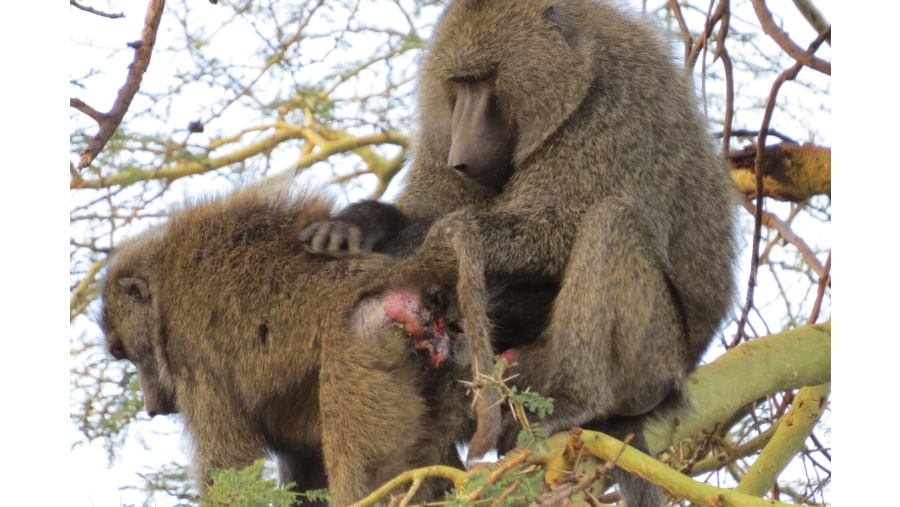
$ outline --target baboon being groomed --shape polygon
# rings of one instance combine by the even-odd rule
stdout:
[[[688,74],[674,63],[669,45],[650,24],[607,2],[584,0],[454,0],[437,25],[418,79],[418,122],[409,177],[394,205],[367,200],[305,230],[300,238],[320,252],[377,250],[411,221],[435,221],[420,249],[390,272],[395,283],[423,277],[451,286],[464,271],[483,270],[496,309],[522,285],[544,286],[553,299],[551,310],[542,306],[532,313],[548,316],[537,340],[501,345],[519,362],[517,383],[554,398],[556,410],[542,422],[552,432],[579,426],[602,429],[620,437],[635,431],[634,446],[647,450],[640,429],[661,407],[678,405],[686,377],[695,367],[725,317],[734,297],[734,188],[722,160],[716,156]],[[473,437],[472,452],[482,453],[498,442],[501,452],[514,444],[514,422],[506,419],[502,430],[487,425]],[[660,505],[661,491],[630,477],[619,477],[629,507]],[[460,236],[483,248],[478,258],[460,258],[452,241]],[[460,302],[469,297],[460,289]]]
[[[112,357],[130,360],[137,368],[149,415],[180,413],[194,449],[193,463],[202,491],[210,468],[242,468],[270,452],[278,458],[282,482],[296,482],[298,490],[330,487],[339,506],[354,501],[404,469],[435,464],[461,466],[455,444],[468,438],[474,428],[463,381],[470,378],[466,353],[458,352],[459,317],[450,296],[441,295],[428,287],[400,287],[361,294],[368,280],[387,265],[389,258],[381,253],[337,260],[310,253],[296,241],[298,232],[314,221],[327,218],[332,204],[319,197],[297,195],[285,189],[258,184],[223,198],[205,200],[173,213],[168,222],[115,248],[102,291],[101,323]],[[420,498],[434,497],[449,484],[436,480],[422,488]]]

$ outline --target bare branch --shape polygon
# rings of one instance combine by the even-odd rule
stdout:
[[[784,241],[793,245],[797,248],[806,263],[822,278],[827,277],[827,273],[813,251],[805,241],[801,237],[794,233],[789,224],[769,212],[762,211],[763,224],[769,228],[776,230]],[[750,213],[755,215],[757,212],[756,207],[747,199],[743,199],[742,204]]]
[[[103,12],[88,6],[83,5],[74,0],[70,0],[70,5],[75,7],[83,11],[103,17],[114,19],[123,18],[125,17],[124,13],[109,13]]]
[[[99,131],[90,142],[82,155],[78,165],[79,171],[90,165],[105,146],[120,124],[140,86],[144,74],[149,66],[151,55],[156,39],[157,32],[165,4],[165,0],[151,0],[147,13],[141,40],[131,45],[135,50],[134,60],[130,66],[125,84],[120,90],[112,109],[99,120]],[[97,116],[90,114],[88,115],[97,120]]]
[[[804,50],[790,39],[788,35],[776,25],[772,16],[766,5],[764,0],[752,0],[753,6],[764,32],[772,38],[784,51],[798,62],[806,66],[828,75],[831,76],[831,63],[817,58],[809,52]],[[830,25],[828,28],[829,32],[827,36],[830,37]]]
[[[98,124],[101,123],[105,120],[106,116],[105,114],[98,111],[88,105],[80,99],[76,98],[70,98],[70,107],[74,108],[79,111],[85,114],[95,120]]]

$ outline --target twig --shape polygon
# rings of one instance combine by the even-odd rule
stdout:
[[[810,247],[802,238],[795,234],[788,223],[771,213],[764,211],[762,213],[763,224],[769,228],[776,230],[784,241],[793,245],[797,248],[804,260],[816,273],[820,278],[827,277],[822,265]],[[742,200],[743,206],[752,214],[757,214],[757,208],[746,198]]]
[[[125,17],[124,13],[109,13],[103,12],[88,6],[83,5],[74,0],[70,0],[70,5],[75,7],[83,11],[103,17],[114,19],[123,18]]]
[[[831,258],[831,253],[830,251],[824,267],[820,272],[819,270],[820,280],[818,286],[817,296],[808,323],[813,325],[818,319],[819,313],[821,309],[821,306],[824,295],[825,288],[830,285],[831,280],[830,276]]]

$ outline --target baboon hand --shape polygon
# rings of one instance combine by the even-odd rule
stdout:
[[[352,204],[338,214],[328,219],[315,222],[305,228],[300,235],[300,241],[306,243],[309,250],[315,253],[324,253],[333,255],[354,254],[378,250],[383,245],[384,241],[392,238],[408,225],[408,221],[404,214],[393,205],[373,200],[368,200]]]
[[[300,241],[306,243],[309,250],[313,252],[333,255],[348,254],[354,254],[372,251],[375,243],[381,239],[381,234],[377,231],[364,231],[361,227],[355,224],[338,220],[327,220],[314,223],[302,231],[300,235]]]

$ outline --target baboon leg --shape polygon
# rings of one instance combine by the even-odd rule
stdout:
[[[349,352],[342,360],[342,365],[324,369],[321,385],[323,445],[326,466],[329,472],[329,480],[334,497],[333,505],[347,505],[364,497],[371,490],[405,469],[406,460],[416,452],[415,446],[423,436],[426,407],[413,383],[398,381],[395,375],[383,365],[368,365],[363,361],[348,365],[354,360]]]
[[[676,297],[666,279],[664,259],[660,258],[661,247],[651,244],[650,235],[624,200],[609,198],[599,203],[587,212],[579,231],[559,295],[555,302],[546,334],[536,344],[523,346],[518,354],[519,367],[514,371],[523,375],[513,382],[554,398],[554,412],[539,423],[551,433],[585,425],[593,421],[602,422],[618,415],[635,416],[649,412],[667,398],[682,382],[685,370],[685,333]],[[502,450],[513,447],[516,432],[506,420]],[[628,503],[632,507],[652,504]]]
[[[666,279],[664,261],[658,253],[662,249],[651,244],[650,235],[624,200],[608,198],[588,211],[581,225],[561,288],[553,309],[546,339],[533,347],[522,347],[522,370],[532,370],[546,357],[554,358],[554,363],[537,367],[542,374],[533,387],[543,389],[557,400],[554,413],[544,422],[551,431],[565,430],[592,420],[617,415],[640,415],[656,407],[681,380],[685,367],[685,331],[676,299]]]
[[[626,501],[628,507],[658,507],[662,505],[664,497],[663,490],[651,483],[621,469],[617,467],[612,470],[610,475],[618,484],[622,496]],[[587,424],[584,428],[602,432],[623,441],[630,435],[634,435],[628,444],[645,453],[650,453],[643,433],[645,417],[616,417],[600,423],[595,422]]]
[[[422,393],[430,370],[414,351],[410,334],[421,336],[426,317],[419,294],[411,290],[380,293],[363,299],[349,317],[349,335],[343,348],[324,347],[320,380],[320,404],[322,413],[323,451],[335,505],[345,505],[361,499],[369,492],[413,464],[420,463],[424,450],[419,448],[426,439],[429,428],[427,423],[428,409]],[[395,307],[402,298],[403,308]]]

